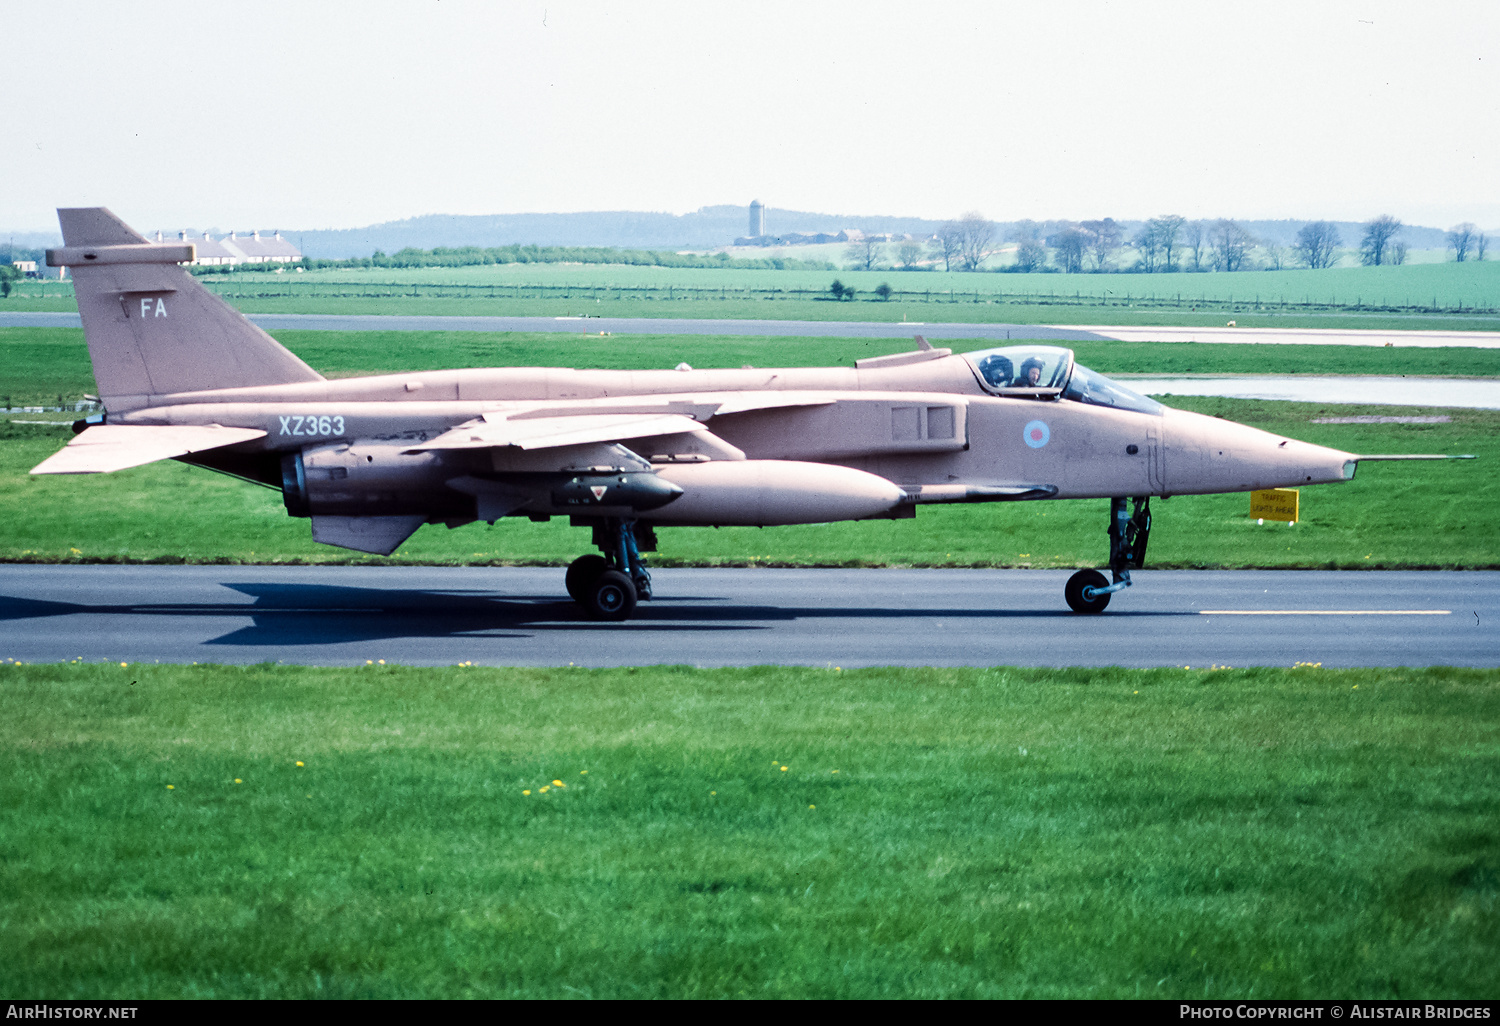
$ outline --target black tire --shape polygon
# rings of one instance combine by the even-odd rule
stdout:
[[[637,604],[637,594],[634,584],[628,576],[616,570],[605,570],[589,587],[584,604],[592,618],[605,621],[623,621],[629,618]]]
[[[587,554],[579,557],[569,565],[565,578],[565,586],[570,596],[581,604],[586,604],[586,597],[592,583],[604,572],[609,569],[609,563],[602,556],[595,554]]]
[[[1073,611],[1083,614],[1095,614],[1102,613],[1108,605],[1111,598],[1110,594],[1099,595],[1089,599],[1084,597],[1085,587],[1101,588],[1109,586],[1109,580],[1097,570],[1081,570],[1070,577],[1065,588],[1066,601]]]

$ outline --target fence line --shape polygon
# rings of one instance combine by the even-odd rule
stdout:
[[[444,298],[495,300],[596,300],[602,303],[624,300],[679,302],[734,299],[762,301],[792,300],[837,302],[826,289],[664,285],[600,285],[497,283],[490,284],[434,283],[383,284],[333,281],[241,282],[200,279],[210,290],[228,299],[343,299]],[[1278,296],[1202,297],[1175,295],[1087,295],[1076,289],[1072,294],[1054,291],[957,289],[891,290],[887,300],[931,304],[988,304],[1222,311],[1233,313],[1256,312],[1325,312],[1497,314],[1500,307],[1464,303],[1443,306],[1434,295],[1431,303],[1368,301],[1359,295],[1354,302]],[[55,288],[29,290],[20,284],[15,294],[62,298],[72,291]],[[851,303],[882,302],[873,290],[845,291]]]

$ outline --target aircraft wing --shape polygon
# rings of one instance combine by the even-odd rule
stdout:
[[[66,474],[107,473],[157,461],[243,442],[266,436],[265,430],[209,425],[200,426],[96,425],[88,428],[71,440],[66,447],[31,470],[31,474]]]
[[[627,396],[527,404],[524,408],[487,414],[486,419],[526,420],[568,416],[633,414],[638,415],[676,414],[704,422],[713,417],[758,410],[823,405],[831,405],[839,400],[837,394],[791,390],[753,390],[741,392],[707,392]]]
[[[536,411],[530,411],[530,415],[518,418],[499,413],[468,422],[406,451],[412,452],[447,449],[491,448],[513,446],[529,450],[625,440],[644,437],[708,431],[704,425],[685,415],[668,413],[626,413],[538,416]]]

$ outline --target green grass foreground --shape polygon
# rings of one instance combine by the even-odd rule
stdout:
[[[1475,453],[1476,461],[1362,464],[1355,481],[1302,489],[1300,522],[1294,527],[1250,519],[1248,495],[1179,496],[1157,503],[1147,565],[1156,568],[1500,568],[1500,537],[1492,512],[1500,506],[1500,411],[1442,410],[1179,398],[1171,404],[1356,453]],[[104,475],[32,477],[27,472],[73,437],[67,427],[0,421],[0,562],[399,563],[450,565],[563,565],[590,548],[588,531],[558,517],[540,525],[518,517],[455,529],[426,525],[387,560],[313,543],[307,521],[288,518],[278,492],[170,461]],[[653,565],[921,566],[1048,567],[1097,566],[1105,557],[1106,499],[925,507],[915,519],[769,528],[663,528]],[[1362,413],[1447,414],[1446,424],[1316,424],[1318,418]]]
[[[0,818],[0,991],[40,998],[259,997],[859,997],[1486,998],[1500,986],[1500,672],[1489,670],[819,670],[790,668],[577,670],[123,666],[0,666]]]

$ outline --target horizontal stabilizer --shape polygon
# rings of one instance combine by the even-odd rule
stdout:
[[[624,440],[634,438],[704,431],[705,427],[689,417],[675,414],[613,414],[566,416],[509,420],[499,419],[502,415],[489,414],[480,420],[467,423],[406,451],[411,452],[447,449],[469,449],[514,446],[528,450]]]
[[[193,426],[97,425],[88,428],[71,440],[65,448],[31,470],[31,474],[67,474],[106,473],[247,441],[265,436],[264,430],[215,425]]]

